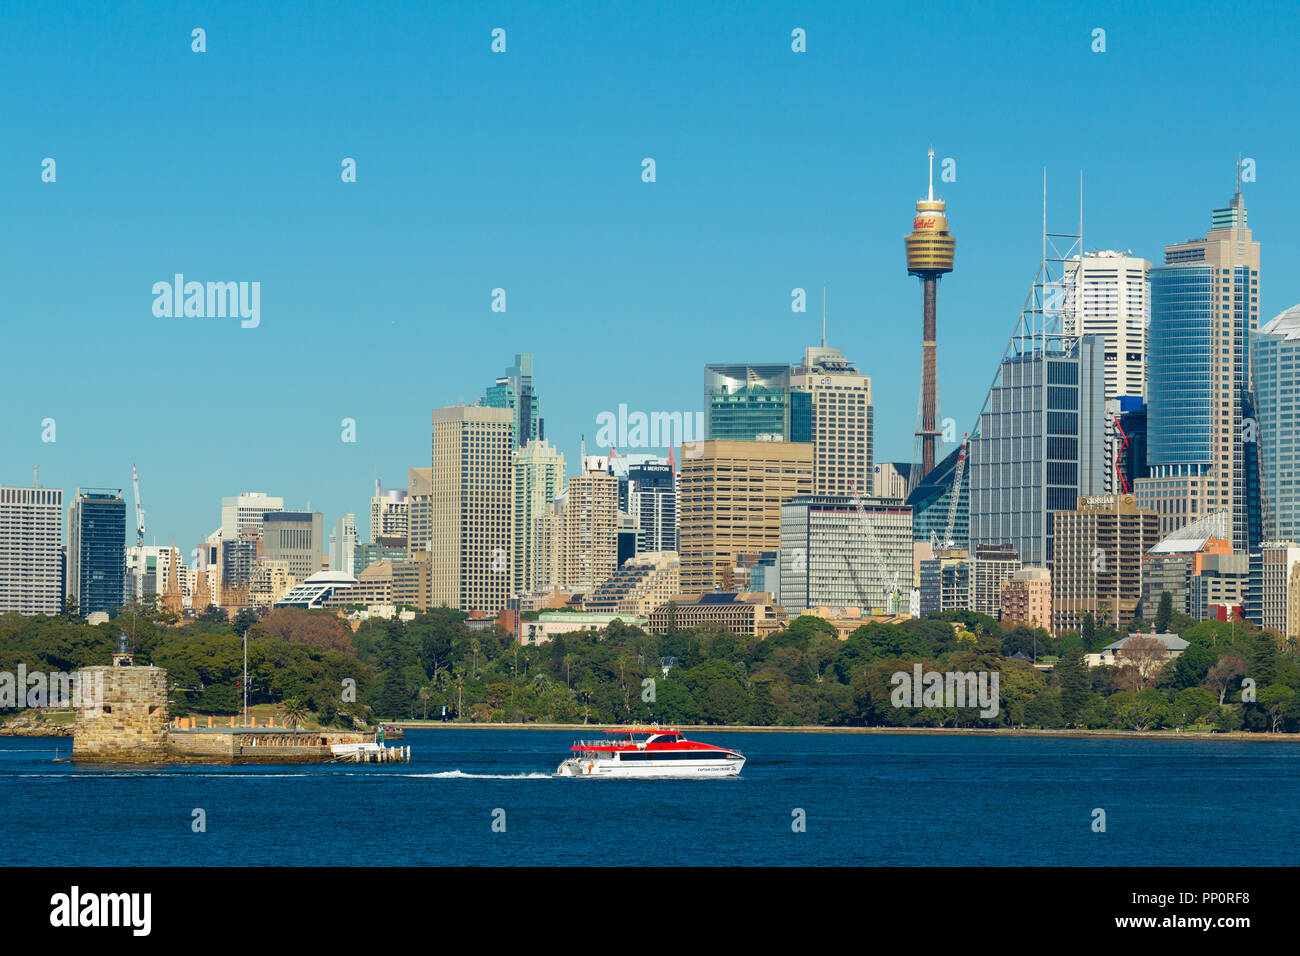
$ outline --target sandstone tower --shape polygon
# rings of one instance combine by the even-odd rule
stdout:
[[[117,654],[114,665],[83,668],[79,673],[83,687],[91,687],[101,680],[103,689],[102,703],[82,700],[77,709],[74,727],[73,759],[80,761],[111,762],[155,762],[167,759],[167,734],[168,720],[166,670],[151,666],[131,666],[129,655]]]

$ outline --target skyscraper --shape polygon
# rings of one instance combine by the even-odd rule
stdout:
[[[323,515],[318,512],[281,511],[265,514],[263,522],[263,557],[266,562],[283,562],[299,584],[323,569]]]
[[[97,612],[111,613],[123,605],[125,570],[125,503],[120,490],[94,489],[79,490],[69,510],[69,547],[68,592],[76,600],[82,616]]]
[[[1065,265],[1066,283],[1077,290],[1079,301],[1065,325],[1066,334],[1097,334],[1105,339],[1105,397],[1145,396],[1145,364],[1146,338],[1149,307],[1147,290],[1150,261],[1130,254],[1107,250],[1076,256]]]
[[[506,369],[486,391],[479,404],[485,407],[508,409],[512,411],[516,447],[522,447],[532,440],[544,440],[544,423],[540,411],[540,400],[533,383],[533,357],[529,354],[516,354],[514,365]]]
[[[970,460],[967,467],[970,490],[970,546],[1011,544],[1024,565],[1052,566],[1051,512],[1072,509],[1080,496],[1100,494],[1104,487],[1103,341],[1099,335],[1063,338],[1060,351],[1045,351],[1026,341],[1024,353],[1005,356],[970,445]]]
[[[597,464],[603,460],[591,455],[584,463],[584,473],[571,477],[559,506],[560,522],[560,585],[566,589],[582,591],[593,589],[610,577],[618,566],[618,479]]]
[[[1052,602],[1053,630],[1080,630],[1085,615],[1092,614],[1097,622],[1121,628],[1133,619],[1141,600],[1144,556],[1159,540],[1155,513],[1139,507],[1133,495],[1099,495],[1078,498],[1077,508],[1054,511],[1055,563],[1051,576],[1053,591]]]
[[[284,497],[275,497],[259,492],[245,492],[233,497],[222,497],[221,536],[223,540],[232,541],[239,539],[242,528],[249,526],[255,527],[260,535],[265,514],[284,510]]]
[[[382,488],[380,480],[376,478],[374,492],[370,504],[370,543],[378,543],[382,539],[399,539],[405,547],[409,542],[409,506],[407,489],[401,488]]]
[[[537,566],[539,524],[566,486],[566,464],[563,455],[546,441],[533,439],[515,451],[513,462],[514,519],[511,596],[535,591],[556,582],[544,579]]]
[[[796,436],[792,428],[791,405],[791,368],[789,364],[773,363],[754,364],[711,364],[705,366],[704,395],[705,411],[705,439],[752,441],[778,436],[782,440],[809,440],[807,435]]]
[[[61,591],[61,566],[63,523],[63,493],[61,489],[11,487],[0,485],[0,613],[14,612],[26,615],[54,615],[60,611],[63,595]]]
[[[1240,182],[1229,207],[1214,210],[1207,237],[1167,246],[1164,265],[1150,269],[1151,323],[1149,331],[1147,453],[1150,476],[1135,483],[1139,504],[1159,512],[1162,534],[1168,534],[1197,517],[1225,508],[1231,515],[1230,533],[1235,551],[1248,550],[1252,509],[1259,504],[1249,485],[1247,443],[1253,446],[1254,434],[1247,436],[1243,425],[1249,400],[1249,334],[1258,328],[1260,245],[1251,238]]]
[[[676,552],[678,545],[678,493],[673,464],[663,461],[648,461],[629,466],[627,472],[627,499],[626,510],[632,517],[636,525],[636,553]]]
[[[949,233],[945,201],[935,199],[933,191],[933,147],[929,151],[930,177],[927,199],[917,201],[912,233],[905,238],[908,273],[921,279],[923,310],[922,372],[920,420],[916,435],[920,453],[920,468],[912,483],[923,480],[936,464],[936,443],[942,432],[938,429],[937,368],[937,289],[940,276],[952,272],[954,267],[955,238]]]
[[[414,556],[416,552],[427,552],[431,550],[431,533],[433,517],[432,473],[430,468],[410,468],[408,472],[408,555]]]
[[[1300,393],[1300,306],[1292,306],[1251,335],[1251,370],[1253,380],[1263,502],[1263,538],[1268,541],[1300,541],[1300,488],[1296,485],[1300,470],[1300,431],[1295,427],[1300,416],[1295,400]]]
[[[432,411],[432,479],[433,513],[431,530],[432,558],[431,603],[467,611],[478,610],[495,613],[505,608],[511,593],[511,565],[513,526],[512,476],[515,415],[510,409],[459,405]]]
[[[712,440],[684,445],[680,473],[680,535],[681,581],[684,591],[735,590],[748,582],[748,563],[758,563],[764,553],[779,549],[781,541],[781,505],[799,495],[811,495],[813,479],[813,447],[810,442]],[[747,568],[742,577],[736,569]]]
[[[814,493],[820,495],[871,495],[873,486],[873,412],[869,377],[859,373],[838,348],[827,348],[823,333],[822,346],[806,348],[803,363],[794,369],[790,382],[792,393],[808,395],[811,416],[809,440],[814,444]]]
[[[360,569],[355,569],[355,550],[359,540],[355,517],[351,512],[337,519],[330,539],[329,562],[330,570],[355,577]]]

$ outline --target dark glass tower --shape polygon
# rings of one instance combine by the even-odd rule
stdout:
[[[125,503],[120,490],[80,489],[69,510],[69,558],[68,581],[70,593],[77,601],[82,616],[97,612],[112,613],[122,606],[124,593],[126,512]]]

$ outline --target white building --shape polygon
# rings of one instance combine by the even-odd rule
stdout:
[[[337,520],[329,540],[329,569],[348,575],[356,575],[355,562],[356,550],[359,540],[355,517],[354,513],[348,513]]]
[[[1127,253],[1107,250],[1090,252],[1083,256],[1081,265],[1078,257],[1065,265],[1065,286],[1071,290],[1081,267],[1081,300],[1078,310],[1066,308],[1068,334],[1095,334],[1105,338],[1105,396],[1108,400],[1122,395],[1145,396],[1145,364],[1147,331],[1150,321],[1148,278],[1151,261]]]
[[[62,601],[61,574],[61,551],[63,531],[63,493],[61,489],[11,487],[0,485],[0,613],[11,612],[28,615],[59,613]]]
[[[248,526],[256,527],[260,536],[265,513],[284,511],[284,498],[271,496],[258,492],[245,492],[233,497],[223,497],[222,504],[221,536],[223,540],[232,541],[238,539],[241,528]]]

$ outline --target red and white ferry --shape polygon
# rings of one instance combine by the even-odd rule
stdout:
[[[672,778],[739,775],[746,758],[735,751],[686,739],[677,729],[633,726],[609,729],[610,738],[577,741],[571,749],[573,756],[559,764],[555,777]]]

